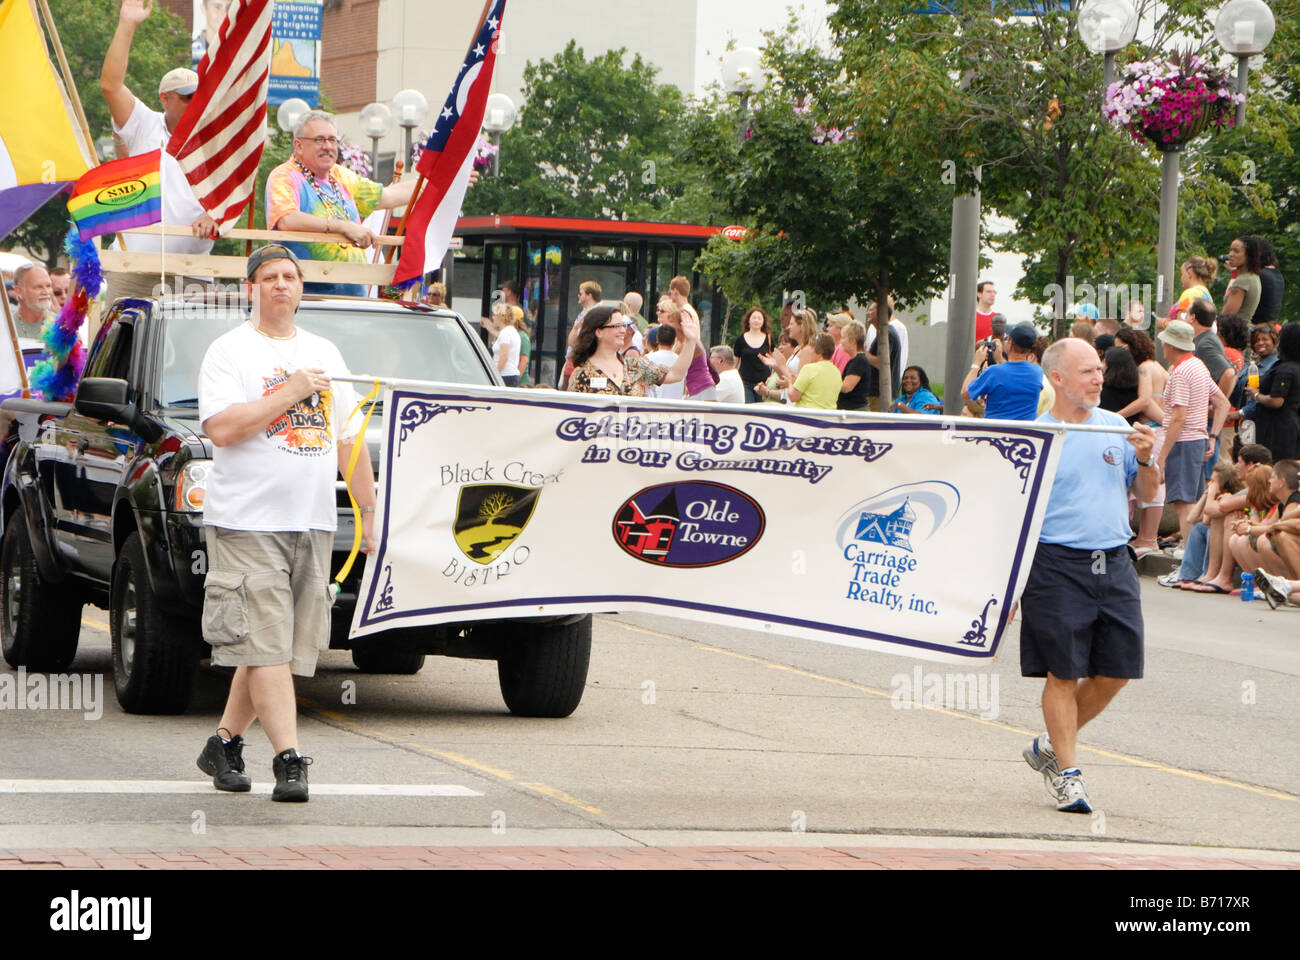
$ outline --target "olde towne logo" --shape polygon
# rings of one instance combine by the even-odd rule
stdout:
[[[627,500],[617,511],[613,523],[613,536],[624,551],[644,562],[673,567],[702,567],[723,563],[743,555],[759,541],[765,527],[765,513],[754,499],[733,487],[711,482],[664,483],[643,489]]]
[[[103,714],[103,674],[27,674],[25,667],[19,667],[14,674],[0,674],[0,710],[64,710],[81,711],[87,720],[98,720]]]

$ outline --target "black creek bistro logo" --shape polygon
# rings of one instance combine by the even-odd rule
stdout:
[[[644,562],[671,567],[705,567],[733,560],[747,552],[759,541],[765,528],[765,513],[754,499],[733,487],[711,482],[678,482],[648,487],[633,495],[617,510],[613,525],[614,538],[626,552]]]
[[[492,563],[520,535],[534,513],[540,493],[538,488],[493,483],[463,486],[460,491],[453,531],[456,543],[467,558],[484,565]]]
[[[107,206],[115,206],[128,204],[136,201],[148,188],[143,180],[138,179],[116,184],[102,189],[95,194],[95,203]]]

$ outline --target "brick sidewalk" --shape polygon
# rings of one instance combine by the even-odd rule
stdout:
[[[149,851],[138,848],[0,850],[0,869],[625,869],[689,870],[694,869],[965,869],[982,870],[1049,869],[1223,869],[1300,869],[1300,858],[1283,862],[1221,857],[1001,849],[920,849],[889,847],[655,847],[639,846],[573,847],[296,846],[290,847],[198,847],[176,851]]]

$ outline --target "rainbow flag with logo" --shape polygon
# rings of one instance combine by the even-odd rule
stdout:
[[[0,99],[0,240],[57,194],[65,190],[94,164],[95,155],[75,120],[67,94],[46,53],[46,39],[36,17],[32,0],[0,0],[0,88],[6,92]]]
[[[102,234],[159,222],[162,218],[161,199],[160,149],[148,153],[108,162],[92,169],[77,180],[67,205],[72,218],[83,241]]]

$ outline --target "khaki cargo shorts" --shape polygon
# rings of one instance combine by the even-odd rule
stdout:
[[[212,664],[220,666],[271,666],[290,663],[293,675],[313,676],[319,650],[328,647],[331,600],[327,591],[329,564],[335,534],[327,531],[277,532],[236,531],[209,526],[205,527],[209,565],[206,577],[202,627],[204,638],[212,647]]]

